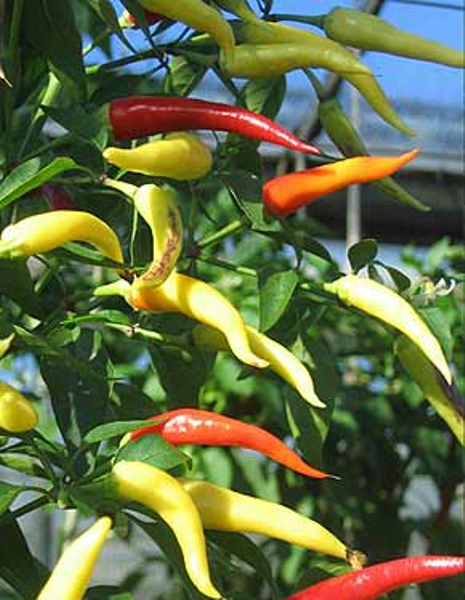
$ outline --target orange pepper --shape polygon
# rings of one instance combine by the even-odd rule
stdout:
[[[419,149],[415,149],[397,157],[379,157],[363,156],[355,157],[293,173],[287,174],[273,179],[265,183],[263,187],[263,198],[267,211],[271,214],[282,217],[294,212],[300,208],[320,198],[352,184],[364,183],[384,178],[394,173],[407,163],[414,159],[419,153]]]

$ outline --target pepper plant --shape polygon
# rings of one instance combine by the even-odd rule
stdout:
[[[463,492],[461,454],[464,443],[464,333],[459,315],[464,301],[464,253],[448,239],[439,240],[424,254],[408,246],[399,266],[380,259],[380,240],[365,239],[347,249],[348,269],[338,263],[325,236],[328,225],[313,218],[311,204],[350,184],[371,182],[410,212],[431,208],[395,180],[396,170],[415,160],[421,148],[393,157],[370,156],[364,141],[314,69],[324,68],[356,87],[387,127],[410,134],[370,67],[343,44],[463,69],[464,53],[395,29],[375,15],[329,6],[326,15],[278,15],[271,0],[250,5],[242,0],[125,0],[117,5],[107,0],[0,0],[0,600],[135,600],[139,598],[185,600],[374,599],[386,592],[403,599],[408,584],[425,582],[422,598],[458,597],[465,563],[456,506]],[[333,150],[324,154],[312,140],[302,140],[279,124],[279,110],[287,98],[286,77],[294,69],[303,69]],[[302,154],[308,168],[274,177],[263,167],[262,141]],[[100,574],[99,585],[91,578],[103,552],[110,558],[116,539],[136,558],[141,538],[146,539],[142,566]],[[23,516],[51,513],[59,529],[46,558],[30,541]],[[411,509],[418,481],[427,479],[439,496],[424,512]],[[230,97],[228,104],[202,99],[202,81],[215,77]],[[147,594],[144,585],[156,563],[164,573]],[[419,537],[425,557],[411,557]]]

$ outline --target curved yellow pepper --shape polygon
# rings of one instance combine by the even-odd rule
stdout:
[[[174,193],[169,189],[152,184],[148,184],[138,187],[122,181],[106,178],[103,183],[121,191],[132,199],[138,212],[150,227],[152,235],[152,261],[149,267],[137,280],[137,286],[142,287],[157,287],[165,281],[174,269],[182,250],[183,236],[183,224]]]
[[[47,582],[36,600],[79,600],[83,598],[97,560],[112,524],[112,520],[108,517],[101,517],[96,523],[77,538],[65,549]]]
[[[112,474],[113,481],[116,485],[116,493],[123,499],[137,502],[153,510],[164,520],[173,531],[181,549],[186,569],[192,581],[200,592],[211,598],[220,598],[221,596],[211,582],[206,551],[206,546],[202,524],[199,514],[193,501],[176,479],[167,473],[153,466],[140,462],[120,461],[113,467]]]
[[[119,263],[123,262],[122,250],[115,232],[103,221],[97,217],[84,211],[64,210],[57,210],[31,216],[5,228],[0,236],[0,257],[9,259],[29,256],[48,252],[72,241],[81,241],[90,243],[101,251],[103,255]]]
[[[191,497],[197,507],[205,528],[226,531],[261,534],[301,546],[307,549],[346,560],[354,566],[358,566],[366,559],[362,553],[350,549],[340,540],[320,524],[282,505],[246,495],[202,481],[185,478],[179,478],[179,482]]]
[[[323,409],[326,405],[319,399],[315,391],[313,381],[309,372],[303,363],[291,352],[281,344],[261,333],[252,327],[246,326],[247,335],[252,351],[270,364],[270,368],[283,378],[289,384],[311,405]],[[230,348],[224,335],[218,331],[202,325],[193,328],[192,335],[194,344],[199,347],[205,347],[217,350],[229,350]]]
[[[441,347],[438,341],[424,321],[411,305],[398,294],[384,285],[369,279],[351,275],[347,275],[331,283],[327,283],[323,286],[325,290],[334,294],[343,302],[349,306],[353,306],[366,313],[386,323],[401,332],[411,340],[436,367],[444,377],[447,383],[451,384],[452,378],[448,364]]]

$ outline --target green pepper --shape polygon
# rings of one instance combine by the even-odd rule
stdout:
[[[327,36],[339,43],[360,49],[382,52],[461,68],[465,68],[465,53],[447,46],[419,36],[411,34],[390,24],[377,16],[358,10],[336,7],[322,18],[322,25]]]
[[[416,345],[411,342],[407,337],[401,336],[397,341],[395,348],[396,353],[403,367],[420,387],[426,398],[434,408],[438,414],[446,423],[461,445],[465,447],[465,425],[463,411],[459,403],[455,401],[453,384],[449,384],[441,374]]]
[[[232,52],[222,57],[221,66],[230,76],[253,78],[281,74],[294,69],[312,67],[324,68],[335,73],[344,78],[357,88],[375,112],[388,123],[407,135],[414,135],[413,131],[402,121],[391,105],[383,90],[374,77],[372,71],[348,50],[336,42],[304,30],[275,23],[268,23],[257,19],[239,24],[235,31],[241,45],[235,47]]]
[[[340,102],[336,97],[325,99],[323,88],[317,78],[310,71],[308,74],[319,99],[318,110],[318,115],[321,123],[327,135],[344,156],[348,158],[359,156],[371,156],[356,129],[351,123]],[[422,203],[401,186],[391,177],[372,181],[374,185],[388,195],[404,203],[422,211],[428,211],[431,209]]]

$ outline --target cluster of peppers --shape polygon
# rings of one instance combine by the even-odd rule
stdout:
[[[51,186],[43,189],[54,210],[27,218],[6,228],[0,236],[0,258],[10,259],[44,253],[74,240],[92,244],[113,263],[119,280],[94,290],[96,296],[121,295],[134,310],[183,313],[198,322],[189,336],[190,343],[199,348],[232,352],[241,362],[258,369],[272,368],[312,406],[323,408],[307,368],[284,346],[245,324],[238,310],[209,284],[176,271],[176,265],[182,252],[183,226],[173,190],[165,185],[148,184],[138,187],[123,181],[106,178],[102,182],[126,195],[152,231],[152,261],[139,275],[124,269],[123,253],[116,233],[101,219],[78,209]],[[128,171],[177,180],[197,180],[211,171],[213,160],[210,148],[191,132],[203,129],[236,133],[310,155],[311,169],[271,179],[263,187],[263,204],[270,215],[283,217],[319,198],[353,183],[375,181],[391,195],[420,209],[425,207],[388,177],[416,156],[416,150],[398,157],[370,157],[337,101],[325,99],[318,81],[310,75],[321,101],[319,109],[324,127],[346,159],[340,160],[325,155],[264,116],[234,106],[186,98],[139,96],[115,100],[109,104],[108,121],[115,140],[131,140],[163,133],[167,136],[129,149],[109,147],[102,154],[109,163]],[[328,37],[258,19],[243,0],[216,0],[217,5],[242,19],[232,27],[215,8],[199,0],[140,0],[148,25],[164,18],[177,20],[211,37],[220,47],[220,66],[229,76],[250,78],[278,74],[301,67],[323,67],[339,74],[355,85],[382,118],[405,133],[409,132],[389,104],[369,69],[340,44],[387,52],[464,67],[463,54],[400,32],[376,17],[345,9],[336,9],[324,17],[315,18],[315,24],[322,27]],[[75,491],[101,511],[111,513],[133,501],[156,513],[171,527],[178,541],[188,575],[199,591],[210,598],[221,598],[210,577],[203,529],[263,534],[348,561],[356,570],[364,567],[364,554],[351,549],[323,526],[282,505],[261,500],[201,481],[174,476],[143,462],[116,461],[110,473]],[[463,418],[450,408],[448,394],[453,379],[439,343],[419,314],[399,295],[380,283],[348,274],[322,287],[341,301],[395,328],[401,335],[396,349],[399,359],[464,446]],[[333,477],[307,464],[295,452],[266,430],[219,414],[186,407],[155,416],[145,427],[127,434],[120,444],[127,444],[145,435],[159,435],[173,445],[192,444],[241,447],[253,450],[307,477],[321,478]],[[458,557],[419,556],[368,567],[323,582],[290,596],[288,600],[370,599],[407,584],[464,572],[465,559]],[[95,564],[113,523],[108,515],[104,516],[68,546],[37,600],[81,600]],[[37,414],[28,400],[10,385],[0,383],[0,430],[14,434],[26,432],[37,425]],[[136,19],[125,16],[122,22],[137,25]]]

